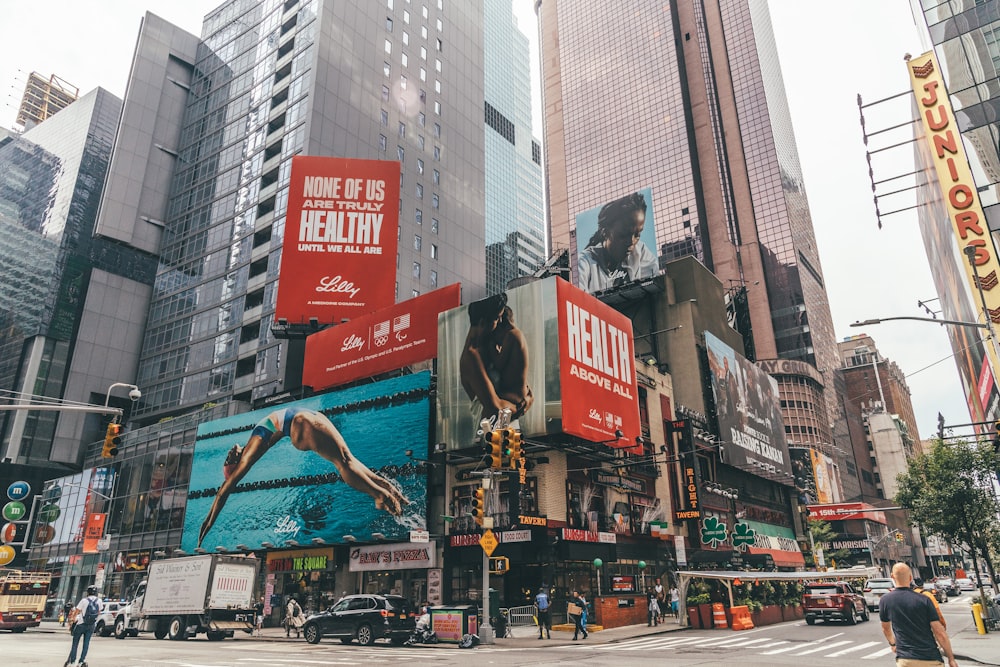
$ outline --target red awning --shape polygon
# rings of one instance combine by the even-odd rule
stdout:
[[[788,551],[773,549],[768,549],[752,547],[748,547],[750,553],[755,555],[766,554],[771,555],[775,566],[782,567],[797,567],[805,565],[804,557],[801,551]]]

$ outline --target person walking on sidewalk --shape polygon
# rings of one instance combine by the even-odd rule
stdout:
[[[543,633],[547,639],[551,639],[551,600],[543,585],[539,589],[534,602],[539,633],[538,639],[543,639]]]
[[[69,667],[76,663],[77,651],[81,638],[83,639],[82,648],[80,655],[79,667],[87,667],[86,659],[90,643],[100,611],[100,602],[97,596],[97,590],[94,585],[87,588],[87,595],[70,611],[70,619],[72,631],[72,644],[69,656],[63,667]]]
[[[659,616],[660,610],[659,605],[654,588],[650,587],[647,591],[647,603],[648,619],[647,626],[651,627],[659,624]]]
[[[567,611],[570,619],[574,624],[574,632],[573,641],[578,640],[578,635],[582,633],[584,640],[590,635],[582,625],[582,619],[586,603],[581,597],[579,591],[573,590],[567,606]]]
[[[677,618],[679,614],[679,591],[675,583],[670,589],[669,593],[670,597],[671,612],[674,617]]]
[[[883,633],[895,654],[897,667],[916,667],[942,665],[941,649],[946,656],[949,667],[957,667],[957,663],[946,631],[939,620],[937,612],[931,600],[911,588],[912,572],[905,563],[895,563],[890,574],[896,587],[879,600],[879,612]]]

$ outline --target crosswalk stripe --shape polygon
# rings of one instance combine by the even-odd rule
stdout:
[[[874,641],[870,641],[858,645],[853,647],[846,648],[835,653],[829,654],[823,657],[836,657],[864,649],[868,647],[877,645],[881,642]]]
[[[811,646],[816,644],[819,642],[809,642],[807,643],[798,644],[769,651],[761,652],[761,655],[774,655],[783,653],[807,646]]]
[[[737,647],[748,647],[754,644],[759,644],[765,642],[771,641],[771,638],[765,638],[756,638],[752,639],[742,638],[735,640],[730,640],[719,644],[713,645],[715,646],[728,648]]]
[[[699,644],[703,642],[704,638],[688,638],[669,641],[651,642],[644,642],[640,644],[628,644],[624,650],[645,650],[651,648],[659,648],[672,647],[680,645],[684,645],[691,646]],[[618,644],[619,647],[623,645]],[[608,645],[612,647],[615,645]]]
[[[866,656],[862,656],[861,659],[868,660],[877,659],[882,657],[891,653],[891,647],[886,647],[886,648]]]
[[[806,651],[801,652],[792,654],[794,656],[799,656],[806,655],[819,652],[831,648],[842,645],[851,643],[851,640],[841,640],[843,641],[828,643],[830,644],[824,644],[818,647],[810,649]]]

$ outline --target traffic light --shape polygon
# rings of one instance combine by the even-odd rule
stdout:
[[[113,422],[108,425],[102,451],[102,458],[112,458],[117,455],[119,446],[121,443],[121,438],[120,433],[123,426],[115,422]]]
[[[471,513],[477,525],[482,526],[484,525],[485,513],[485,489],[481,487],[475,490]]]
[[[509,457],[509,465],[512,470],[516,470],[519,465],[519,461],[523,458],[521,435],[520,431],[508,429],[511,430],[510,442],[509,446],[510,450]]]
[[[509,571],[509,557],[489,557],[489,572],[492,574],[497,574],[502,575]]]
[[[904,541],[904,537],[901,531],[896,531],[894,535],[895,541],[900,543]]]
[[[484,457],[484,463],[490,468],[500,468],[503,466],[504,438],[502,431],[495,430],[489,431],[484,434],[486,454]]]

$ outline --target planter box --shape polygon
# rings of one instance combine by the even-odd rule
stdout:
[[[757,627],[774,624],[782,622],[782,608],[777,605],[767,605],[760,610],[752,613],[753,623]]]
[[[713,612],[712,605],[710,604],[699,604],[697,608],[701,623],[700,627],[704,629],[711,629],[714,627]]]
[[[701,629],[702,627],[700,620],[699,611],[697,606],[690,606],[686,608],[687,610],[689,625],[692,629]]]
[[[802,605],[793,605],[791,606],[782,606],[781,609],[782,620],[785,621],[801,620],[804,616]]]

